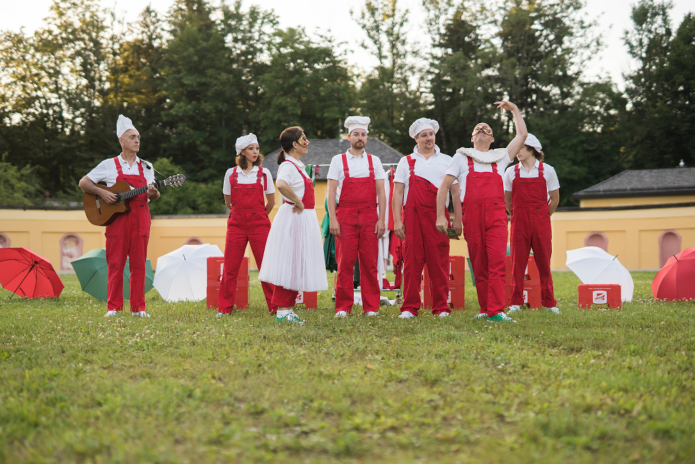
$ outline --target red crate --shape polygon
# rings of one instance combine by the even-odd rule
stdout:
[[[607,305],[612,309],[617,309],[621,308],[621,286],[618,284],[580,284],[578,287],[578,305],[579,309],[590,309],[592,304],[599,305]]]
[[[463,256],[449,256],[449,286],[465,286],[466,266],[466,258]]]
[[[219,291],[223,269],[224,257],[208,257],[207,262],[207,301],[206,305],[208,309],[219,309]],[[249,305],[249,261],[248,257],[244,257],[240,266],[235,293],[235,305],[236,309],[248,309]]]
[[[460,256],[450,256],[449,289],[449,295],[448,302],[450,307],[457,310],[465,308],[465,258]],[[433,306],[430,287],[430,281],[427,267],[425,264],[421,284],[421,301],[423,309],[432,309]]]
[[[523,305],[527,306],[532,309],[536,309],[542,307],[541,300],[541,290],[540,286],[536,285],[527,284],[525,280],[523,292],[524,301]],[[507,285],[506,289],[505,302],[509,305],[511,294],[511,287]]]
[[[296,297],[295,305],[305,305],[306,309],[317,309],[318,305],[317,304],[317,292],[298,292],[297,299]]]
[[[535,256],[530,256],[528,262],[525,274],[525,284],[540,286],[540,277],[538,269],[535,260]],[[507,287],[511,287],[512,275],[512,257],[507,255],[506,260],[506,283]]]

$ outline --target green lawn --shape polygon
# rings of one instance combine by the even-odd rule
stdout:
[[[528,310],[516,316],[518,324],[496,325],[471,319],[478,307],[469,275],[466,308],[443,320],[424,313],[417,320],[399,320],[397,308],[384,309],[376,319],[356,315],[344,320],[335,320],[329,293],[321,293],[318,311],[297,311],[308,323],[304,326],[277,325],[266,312],[258,281],[252,275],[252,308],[221,321],[201,303],[165,304],[154,289],[147,295],[151,319],[136,319],[127,314],[105,320],[106,306],[81,293],[75,276],[63,276],[66,287],[59,301],[8,300],[9,293],[0,289],[0,462],[187,462],[197,464],[208,462],[479,462],[483,463],[554,462],[695,462],[694,303],[654,303],[649,289],[654,273],[635,273],[635,299],[620,311],[576,310],[576,277],[570,273],[554,274],[562,316]]]

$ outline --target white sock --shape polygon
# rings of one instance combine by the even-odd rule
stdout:
[[[278,310],[276,315],[278,318],[282,318],[292,313],[292,309],[288,309],[286,310]]]

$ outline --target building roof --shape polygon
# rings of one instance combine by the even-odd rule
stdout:
[[[300,160],[305,164],[315,164],[326,165],[330,164],[333,157],[338,154],[344,153],[349,147],[349,143],[347,140],[327,139],[311,139],[308,154]],[[373,155],[379,157],[383,164],[397,164],[404,155],[394,149],[380,140],[373,138],[369,138],[365,148],[368,153]],[[280,150],[279,148],[266,156],[262,166],[269,169],[272,175],[275,180],[278,166],[276,159]],[[328,169],[319,169],[319,175],[316,180],[326,180]]]
[[[578,199],[647,196],[663,196],[672,195],[695,194],[695,168],[678,167],[666,169],[627,170],[600,183],[575,193],[573,197]]]

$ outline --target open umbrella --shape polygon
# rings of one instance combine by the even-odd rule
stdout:
[[[671,301],[695,299],[695,248],[687,248],[686,250],[670,258],[664,266],[656,275],[652,284],[652,291],[655,299]]]
[[[203,244],[201,245],[186,245],[165,255],[158,258],[155,277],[153,284],[164,300],[168,302],[183,301],[201,301],[207,297],[207,258],[215,256],[222,258],[223,254],[217,245]]]
[[[585,284],[617,284],[621,285],[621,300],[627,302],[631,301],[634,290],[634,283],[629,272],[619,261],[616,256],[612,256],[602,249],[598,247],[590,247],[592,246],[567,251],[567,259],[566,264],[580,279]]]
[[[6,289],[21,297],[33,298],[57,298],[61,293],[64,287],[63,283],[48,260],[38,255],[26,248],[5,248],[0,250],[0,284]]]
[[[100,301],[106,301],[108,297],[108,268],[104,248],[90,250],[79,258],[71,262],[80,283],[82,290]],[[124,299],[128,300],[130,295],[130,279],[129,260],[127,260],[124,270],[123,291],[123,295]],[[145,293],[152,289],[154,276],[150,260],[146,260]]]

